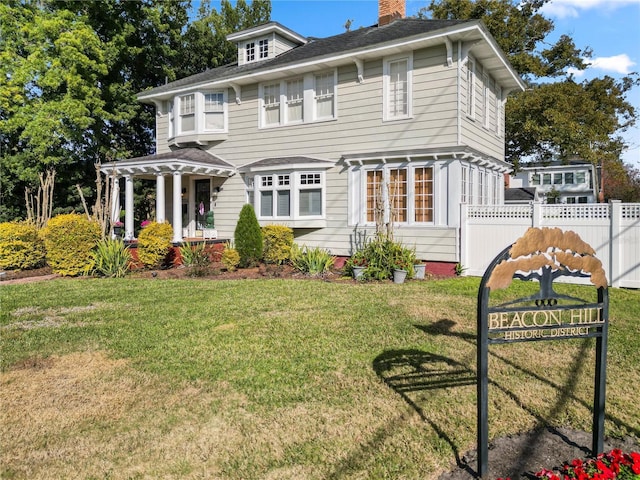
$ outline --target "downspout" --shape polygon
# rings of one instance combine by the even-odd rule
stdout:
[[[461,146],[462,135],[461,130],[461,124],[462,120],[461,111],[462,104],[461,103],[461,86],[462,64],[462,45],[460,39],[457,44],[458,55],[457,70],[457,79],[456,83],[457,89],[457,146]]]

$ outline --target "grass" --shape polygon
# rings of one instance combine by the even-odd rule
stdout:
[[[5,478],[197,478],[244,479],[434,478],[475,445],[475,314],[478,279],[458,278],[444,281],[412,282],[404,285],[339,283],[297,280],[216,281],[198,280],[69,279],[1,287],[0,477]],[[529,430],[543,424],[591,430],[593,340],[566,340],[491,346],[490,353],[490,436],[499,436]],[[640,405],[637,384],[640,362],[640,291],[611,290],[606,434],[640,438]],[[586,287],[562,286],[568,293],[584,293]]]

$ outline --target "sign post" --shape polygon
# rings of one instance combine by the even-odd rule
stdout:
[[[572,231],[564,232],[557,228],[531,228],[512,245],[504,249],[493,261],[485,272],[479,287],[477,313],[477,429],[478,477],[486,477],[488,466],[488,364],[489,346],[495,344],[596,337],[596,346],[592,440],[592,454],[597,454],[603,450],[608,321],[608,311],[609,303],[606,277],[600,261],[594,256],[595,251]],[[588,278],[597,289],[597,301],[555,293],[552,282],[561,277],[577,277]],[[514,279],[539,282],[539,289],[534,294],[494,305],[490,301],[491,291],[508,288]]]

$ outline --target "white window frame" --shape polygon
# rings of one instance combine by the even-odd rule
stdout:
[[[271,127],[283,125],[283,107],[282,82],[277,81],[275,82],[266,83],[260,85],[260,103],[261,113],[260,118],[262,127]],[[268,116],[267,112],[271,109],[278,112],[278,121],[269,123],[267,121]],[[277,90],[276,94],[271,93],[272,88]],[[272,96],[273,101],[270,100]]]
[[[407,170],[406,191],[406,215],[407,221],[401,222],[394,220],[394,224],[412,226],[432,226],[436,224],[439,214],[439,208],[443,208],[438,201],[439,197],[436,165],[431,161],[410,162],[392,162],[382,165],[363,166],[358,169],[360,175],[359,184],[359,198],[355,200],[359,203],[358,214],[352,217],[359,224],[370,226],[375,225],[375,221],[367,220],[367,180],[368,172],[377,171],[382,173],[382,200],[384,204],[384,222],[389,221],[391,213],[391,198],[389,198],[393,193],[388,191],[391,177],[391,170]],[[431,193],[432,201],[432,221],[420,222],[415,220],[416,216],[415,206],[416,200],[415,184],[416,180],[415,169],[431,169],[432,175],[432,189]]]
[[[196,93],[189,93],[177,96],[178,102],[178,106],[177,111],[179,112],[178,119],[178,134],[196,133],[198,126],[196,111]],[[193,129],[183,130],[183,121],[188,117],[193,117]]]
[[[258,58],[261,59],[265,59],[269,58],[269,45],[270,43],[268,38],[264,39],[262,39],[258,40]]]
[[[252,62],[256,61],[256,57],[255,50],[256,52],[255,44],[255,40],[254,42],[253,40],[246,43],[245,44],[245,62],[249,63]]]
[[[313,116],[314,120],[329,120],[337,118],[337,71],[335,70],[324,72],[318,72],[313,75]],[[323,100],[331,97],[332,107],[332,114],[328,116],[320,116],[318,105],[319,100]],[[326,79],[330,79],[330,84],[318,86],[319,79]],[[328,91],[321,91],[319,94],[319,90],[323,89],[326,87]]]
[[[502,88],[497,86],[497,81],[496,83],[496,122],[495,129],[496,136],[502,137],[504,133],[503,125],[504,127],[504,109],[503,92]]]
[[[461,203],[465,204],[469,203],[470,193],[469,174],[470,168],[464,164],[461,168]]]
[[[169,102],[169,121],[168,138],[170,139],[187,135],[195,135],[209,133],[228,133],[228,97],[226,89],[221,90],[213,90],[197,91],[176,95],[173,100]],[[219,129],[205,129],[206,124],[205,117],[208,112],[206,106],[206,95],[222,95],[222,103],[217,111],[221,113],[223,119],[222,123],[223,127]],[[194,115],[194,129],[190,130],[182,130],[182,118],[187,115]],[[184,99],[188,97],[193,97],[192,107],[183,105]],[[193,113],[185,113],[191,111],[191,108]]]
[[[247,198],[251,198],[250,192],[253,192],[254,207],[258,220],[286,221],[307,220],[322,220],[326,218],[326,173],[318,170],[285,170],[261,172],[256,174],[251,188],[248,187],[251,183],[247,182]],[[321,210],[320,214],[306,215],[301,213],[300,191],[320,190],[320,206]],[[279,191],[289,191],[289,215],[278,215],[278,195]],[[263,196],[261,192],[273,192],[271,196],[271,215],[264,215],[262,209]],[[307,183],[311,178],[314,183]]]
[[[467,84],[466,97],[467,103],[466,114],[471,120],[475,120],[476,114],[476,62],[473,57],[469,56],[467,63]]]
[[[411,53],[408,55],[403,55],[385,58],[383,65],[383,121],[389,121],[406,119],[412,117],[412,81],[413,59],[413,54]],[[406,110],[399,114],[392,110],[391,105],[396,96],[392,90],[395,84],[391,76],[392,65],[401,62],[406,62],[406,86],[405,90],[406,100]]]
[[[278,81],[266,82],[259,85],[259,105],[260,113],[258,117],[258,128],[270,128],[322,121],[335,120],[337,116],[337,70],[333,70],[310,74],[304,76],[284,79]],[[332,116],[319,116],[317,104],[318,100],[331,98],[331,104]],[[267,123],[266,110],[270,104],[279,106],[279,122]],[[290,119],[288,106],[294,104],[302,104],[302,119]],[[279,101],[268,103],[266,99],[266,94],[273,85],[279,85]],[[296,90],[296,97],[291,99],[289,86],[294,82],[299,82],[302,91]],[[317,82],[319,78],[327,81],[322,87],[326,90],[318,94]]]

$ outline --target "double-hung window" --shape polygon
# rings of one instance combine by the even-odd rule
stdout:
[[[290,124],[297,124],[306,122],[331,120],[336,117],[336,95],[335,70],[318,74],[309,74],[302,77],[288,79],[260,85],[259,96],[262,111],[259,122],[260,127],[271,127]]]
[[[407,57],[387,59],[384,64],[384,111],[383,115],[385,120],[392,120],[406,118],[411,115],[411,84],[412,56]]]
[[[190,132],[195,130],[195,94],[190,94],[186,95],[179,96],[180,110],[180,132]]]
[[[434,172],[432,166],[416,166],[408,167],[384,166],[386,167],[366,170],[362,176],[363,186],[364,218],[358,220],[366,223],[389,222],[404,224],[419,224],[432,223],[434,219]]]
[[[286,122],[289,123],[302,122],[304,119],[304,84],[303,79],[295,79],[286,82]]]
[[[204,130],[220,130],[224,129],[224,99],[222,93],[204,93]]]
[[[324,172],[293,172],[289,171],[257,175],[253,194],[248,197],[259,203],[255,207],[260,219],[301,220],[312,218],[321,218],[323,214],[324,192]]]
[[[274,83],[263,86],[263,107],[264,109],[263,124],[267,126],[279,125],[281,117],[280,112],[280,83]]]
[[[334,72],[329,72],[327,73],[319,74],[314,76],[315,92],[314,98],[315,104],[315,118],[320,119],[333,118],[335,114],[334,96],[335,78]]]
[[[168,130],[167,135],[169,139],[178,139],[182,136],[203,135],[215,135],[219,133],[225,133],[227,129],[227,100],[225,91],[213,91],[200,91],[177,96],[168,103]]]

